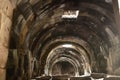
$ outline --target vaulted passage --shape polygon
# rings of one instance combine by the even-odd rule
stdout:
[[[13,56],[17,56],[13,62],[15,64],[9,64],[13,67],[8,67],[7,73],[8,79],[9,80],[25,80],[34,79],[38,77],[42,78],[40,80],[44,77],[49,78],[47,79],[42,79],[45,80],[49,80],[51,76],[54,77],[58,76],[59,77],[64,76],[71,77],[72,80],[83,80],[82,78],[76,79],[73,78],[83,76],[89,76],[94,73],[101,73],[115,75],[119,75],[120,73],[120,63],[119,65],[120,57],[120,49],[119,28],[116,23],[115,18],[113,4],[112,0],[106,1],[108,0],[31,0],[34,2],[25,1],[21,1],[18,5],[16,9],[14,11],[13,22],[10,41],[10,51]],[[87,78],[84,80],[92,80],[94,79]],[[69,80],[67,79],[63,79],[63,78],[59,80]],[[13,57],[9,54],[9,58]],[[9,59],[7,63],[10,63]]]
[[[62,74],[63,75],[68,74],[74,76],[75,74],[75,72],[74,65],[70,64],[71,63],[64,61],[62,61],[57,63],[53,66],[52,71],[52,75],[61,75]]]

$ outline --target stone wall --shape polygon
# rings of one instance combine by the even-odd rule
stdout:
[[[8,56],[8,51],[9,39],[10,29],[12,22],[13,7],[10,1],[8,0],[0,0],[0,80],[5,80],[6,76],[6,64]]]

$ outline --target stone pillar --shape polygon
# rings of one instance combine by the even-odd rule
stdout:
[[[9,40],[10,29],[12,22],[13,7],[10,2],[9,0],[0,0],[0,80],[5,80],[6,78],[6,66],[8,55]]]

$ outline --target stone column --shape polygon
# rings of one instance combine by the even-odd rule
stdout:
[[[12,21],[13,7],[10,2],[9,0],[0,0],[0,80],[5,80],[6,78],[6,66],[8,55],[9,40],[10,32]]]

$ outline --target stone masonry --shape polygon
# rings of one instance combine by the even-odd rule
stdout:
[[[8,0],[0,0],[0,80],[5,80],[6,78],[6,66],[8,54],[9,39],[10,30],[11,28],[10,29],[12,22],[13,8],[13,7],[10,1]]]

